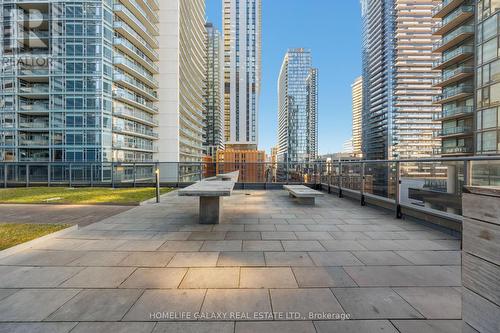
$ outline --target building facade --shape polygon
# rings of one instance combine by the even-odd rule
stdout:
[[[296,162],[298,163],[312,161],[316,159],[318,150],[317,145],[317,102],[318,98],[317,91],[318,82],[317,78],[318,70],[312,67],[312,55],[310,50],[302,49],[291,49],[285,54],[278,81],[278,158],[280,162]]]
[[[234,149],[228,148],[230,149],[220,150],[216,152],[216,166],[217,174],[221,174],[236,171],[240,171],[239,178],[239,182],[262,183],[267,181],[272,175],[273,169],[272,171],[271,164],[266,164],[266,155],[265,151],[253,150]]]
[[[155,116],[158,112],[158,82],[155,77],[158,72],[158,10],[157,1],[144,1],[131,2],[85,1],[72,2],[62,1],[0,1],[4,15],[0,18],[3,32],[0,54],[2,60],[1,91],[0,160],[18,162],[149,162],[154,161],[157,122]],[[93,176],[102,178],[105,171],[98,170]],[[81,175],[90,171],[82,167]],[[38,168],[31,168],[34,174]]]
[[[432,64],[436,56],[432,52],[433,43],[439,37],[433,37],[431,28],[433,24],[432,11],[434,4],[432,0],[362,0],[363,34],[363,112],[362,121],[363,131],[362,144],[364,157],[371,160],[383,159],[421,158],[434,156],[435,151],[440,145],[439,138],[434,137],[434,132],[440,128],[434,115],[440,112],[440,108],[433,103],[433,96],[439,95],[440,89],[432,86],[432,80],[440,74],[432,69]]]
[[[224,0],[223,5],[224,53],[224,83],[225,105],[225,137],[226,145],[244,149],[256,149],[258,144],[258,114],[261,77],[261,0]]]
[[[204,142],[205,154],[211,156],[215,156],[215,152],[220,149],[224,149],[224,82],[223,78],[224,73],[223,68],[223,43],[221,33],[210,23],[206,23],[207,42],[206,55],[207,59],[206,78],[205,110],[205,127]]]
[[[159,105],[159,121],[160,129],[158,145],[158,160],[173,162],[201,162],[203,156],[206,58],[205,0],[170,0],[160,2],[160,29],[163,33],[159,37],[160,46],[159,51],[160,56],[158,81],[160,82],[159,94],[161,97]]]
[[[493,155],[500,154],[500,55],[499,51],[500,35],[500,2],[493,0],[477,0],[476,15],[477,28],[476,31],[476,44],[477,48],[476,61],[476,102],[475,137],[476,144],[475,146],[477,155]]]
[[[473,129],[475,108],[474,104],[474,64],[475,20],[474,15],[475,9],[472,1],[466,0],[437,3],[433,11],[434,18],[441,19],[436,24],[433,30],[434,35],[440,36],[441,40],[435,43],[433,50],[441,56],[434,64],[433,68],[441,71],[441,76],[435,80],[434,85],[442,89],[442,94],[436,97],[435,102],[442,105],[442,112],[436,115],[438,120],[442,121],[442,128],[438,134],[442,139],[441,155],[447,157],[473,155],[474,151]]]
[[[362,77],[358,77],[351,86],[352,92],[352,138],[353,152],[354,156],[358,157],[362,157],[362,110],[363,92],[362,88],[363,82]]]

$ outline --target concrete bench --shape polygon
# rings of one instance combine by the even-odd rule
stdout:
[[[222,219],[222,215],[223,211],[222,206],[222,197],[231,196],[234,186],[238,179],[239,175],[239,171],[220,175],[214,177],[208,178],[178,191],[178,196],[190,196],[199,197],[199,224],[219,224]]]
[[[315,197],[323,197],[324,193],[312,189],[306,186],[302,185],[284,185],[283,188],[289,192],[289,196],[296,198],[299,203],[310,205],[315,205]]]

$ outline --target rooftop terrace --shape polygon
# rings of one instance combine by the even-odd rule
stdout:
[[[199,225],[197,198],[178,197],[175,192],[163,196],[160,204],[146,204],[0,260],[0,332],[22,331],[53,332],[355,332],[457,332],[461,330],[461,242],[456,237],[413,221],[395,219],[393,212],[360,206],[358,202],[329,195],[317,199],[317,206],[300,206],[290,199],[284,190],[240,190],[224,200],[224,223],[217,225]]]

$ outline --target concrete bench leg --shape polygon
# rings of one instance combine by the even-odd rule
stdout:
[[[219,224],[222,219],[222,201],[221,197],[200,197],[199,216],[199,224]]]
[[[305,197],[301,198],[297,198],[298,203],[306,205],[315,205],[315,197]]]

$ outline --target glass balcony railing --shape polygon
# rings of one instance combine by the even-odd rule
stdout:
[[[48,103],[34,102],[36,103],[20,103],[19,106],[20,110],[24,111],[43,112],[48,112],[50,108]]]
[[[444,155],[459,154],[467,154],[475,152],[472,146],[455,146],[453,147],[442,147],[440,151],[442,152],[440,153]]]
[[[152,116],[148,114],[143,111],[127,108],[122,106],[119,106],[114,108],[113,114],[117,116],[119,116],[133,120],[141,122],[144,122],[150,125],[153,125],[157,126],[158,124],[158,120],[157,120]]]
[[[454,78],[459,77],[465,76],[468,74],[473,74],[475,69],[471,66],[459,66],[459,67],[449,70],[443,71],[442,76],[433,80],[433,85],[436,85],[441,84],[445,82],[450,81]]]
[[[436,52],[442,48],[448,45],[457,44],[453,42],[458,39],[459,36],[466,35],[470,35],[474,34],[475,29],[474,26],[467,25],[458,28],[449,34],[442,38],[442,40],[437,42],[433,44],[433,52]]]
[[[49,85],[45,84],[34,84],[36,85],[24,86],[19,87],[19,93],[36,94],[48,94],[49,92]]]
[[[433,98],[433,102],[436,103],[443,103],[447,101],[452,100],[459,96],[472,94],[474,89],[472,85],[460,85],[453,88],[449,88],[445,89],[441,95],[434,96]]]
[[[467,135],[472,133],[472,128],[469,126],[457,126],[455,127],[443,128],[440,132],[440,136],[444,137],[445,136],[463,135]]]
[[[433,64],[433,68],[435,68],[452,61],[454,59],[463,59],[473,55],[474,53],[474,47],[469,45],[464,45],[452,50],[444,52],[441,59],[434,62]]]
[[[158,134],[153,131],[137,128],[132,127],[134,126],[118,125],[114,125],[113,128],[114,131],[121,132],[129,133],[133,135],[140,135],[154,138],[158,138]]]
[[[27,68],[23,68],[19,69],[19,75],[26,76],[45,76],[49,74],[49,69],[46,67],[29,67]]]
[[[432,29],[433,33],[435,33],[440,30],[447,27],[449,25],[451,26],[454,20],[463,15],[469,16],[469,15],[474,13],[474,6],[468,5],[463,5],[458,8],[448,15],[441,21],[436,24]]]
[[[461,116],[472,115],[475,109],[471,106],[461,106],[463,107],[458,107],[450,109],[444,110],[440,113],[437,113],[433,115],[434,120],[442,120],[448,118],[458,117]]]

